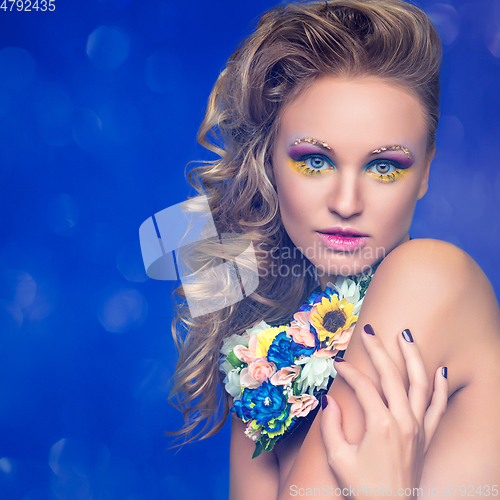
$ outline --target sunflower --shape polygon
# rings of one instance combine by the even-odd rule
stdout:
[[[338,296],[335,294],[329,299],[324,296],[320,304],[318,302],[311,312],[311,320],[312,324],[316,330],[318,337],[321,342],[327,339],[327,345],[340,332],[349,329],[358,319],[357,315],[353,314],[354,304],[349,302],[344,298],[339,302]]]

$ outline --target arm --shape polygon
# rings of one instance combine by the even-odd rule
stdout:
[[[448,385],[444,370],[441,366],[436,373],[431,404],[427,407],[426,402],[429,385],[421,355],[408,329],[398,339],[405,360],[410,386],[407,394],[397,367],[370,326],[366,324],[362,335],[363,344],[375,366],[379,375],[384,396],[387,402],[387,407],[370,379],[340,357],[336,359],[337,375],[347,382],[354,392],[363,409],[366,421],[366,431],[360,444],[348,444],[342,429],[340,409],[334,399],[324,396],[322,401],[321,430],[328,458],[328,462],[344,491],[351,493],[352,486],[356,487],[356,496],[365,498],[371,496],[374,491],[383,491],[386,497],[391,495],[414,497],[413,491],[418,490],[426,451],[434,433],[445,410],[448,396]]]
[[[500,384],[500,343],[499,339],[500,323],[497,303],[488,281],[475,263],[462,252],[451,245],[431,240],[414,240],[397,248],[382,263],[371,284],[349,348],[345,358],[372,380],[381,394],[381,387],[378,375],[360,340],[360,327],[368,322],[373,325],[387,351],[396,364],[408,389],[408,383],[404,362],[396,339],[403,329],[410,328],[421,351],[428,380],[433,380],[434,374],[439,366],[448,366],[451,398],[446,412],[427,453],[421,485],[440,486],[440,493],[447,484],[487,484],[497,480],[500,467],[500,439],[497,423],[500,419],[500,400],[491,398],[492,388]],[[311,427],[287,480],[281,489],[280,498],[288,498],[291,485],[306,487],[336,485],[336,480],[328,465],[317,418]],[[360,443],[365,431],[364,414],[353,392],[340,377],[332,386],[330,394],[340,406],[344,432],[349,443]],[[430,400],[432,386],[428,392],[427,405]]]
[[[251,458],[255,448],[254,443],[244,435],[246,424],[233,415],[231,425],[230,470],[230,500],[276,500],[278,492],[278,463],[274,451],[263,453],[255,459]]]

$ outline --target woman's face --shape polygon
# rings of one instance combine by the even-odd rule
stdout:
[[[273,163],[282,221],[292,241],[316,267],[321,284],[325,286],[330,276],[358,274],[376,263],[407,238],[416,202],[426,193],[430,162],[434,153],[427,154],[428,129],[423,108],[418,99],[403,89],[380,79],[369,77],[350,79],[339,77],[323,77],[315,82],[283,111],[274,151]]]

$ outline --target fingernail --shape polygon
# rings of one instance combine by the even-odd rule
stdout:
[[[364,327],[364,331],[369,335],[374,336],[375,334],[375,333],[372,326],[370,324],[366,324]]]
[[[335,357],[334,360],[336,362],[345,362],[345,360],[343,358],[339,357]]]
[[[447,378],[448,372],[447,367],[443,367],[442,370],[442,374],[444,378]]]
[[[409,329],[404,329],[402,333],[403,338],[409,343],[413,343],[414,341],[414,340],[411,333]]]
[[[323,411],[328,405],[328,399],[326,395],[322,395],[321,400],[321,407]]]

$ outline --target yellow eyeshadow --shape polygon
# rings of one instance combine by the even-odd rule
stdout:
[[[298,173],[310,176],[317,176],[323,174],[334,171],[330,169],[324,170],[318,170],[309,168],[303,161],[298,161],[288,158],[288,163],[291,168]]]
[[[410,169],[397,169],[393,173],[384,175],[372,172],[366,171],[366,174],[381,182],[394,182],[398,180],[407,176],[409,172],[407,171]]]
[[[324,174],[333,172],[334,169],[319,170],[308,167],[304,161],[294,160],[291,158],[287,158],[288,165],[294,171],[307,176],[320,176]],[[409,174],[410,168],[406,169],[398,169],[389,174],[380,174],[366,170],[365,173],[378,181],[383,183],[394,182],[405,177]]]

